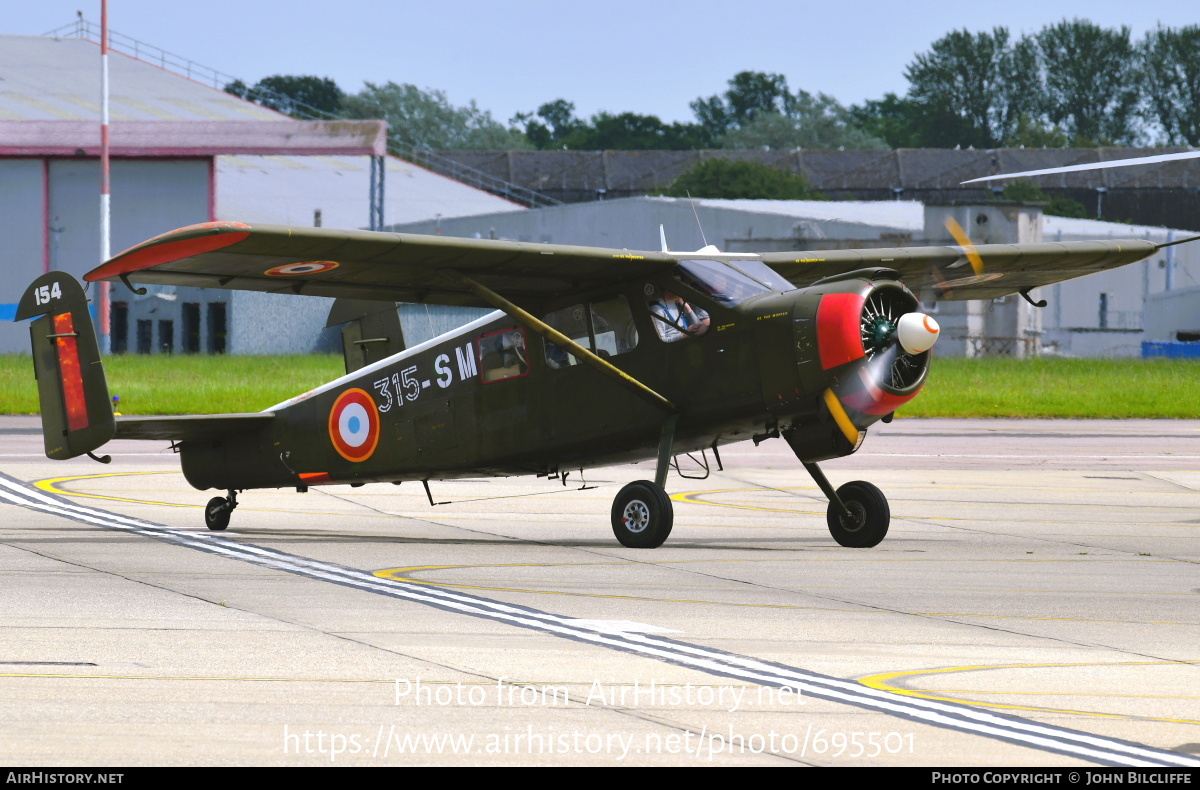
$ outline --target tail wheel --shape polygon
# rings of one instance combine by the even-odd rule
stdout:
[[[637,481],[628,484],[621,489],[614,501],[611,512],[612,528],[617,539],[623,546],[631,548],[657,548],[668,538],[673,525],[673,508],[670,498],[661,487],[651,481]]]
[[[827,522],[831,535],[840,546],[854,548],[868,548],[878,545],[887,534],[890,522],[890,508],[885,496],[879,488],[865,481],[852,481],[837,489],[837,493],[849,512],[849,516],[843,515],[835,503],[831,502],[827,514]]]
[[[230,521],[232,509],[227,499],[222,497],[215,497],[209,500],[204,512],[206,525],[209,530],[216,531],[222,531],[226,529]]]

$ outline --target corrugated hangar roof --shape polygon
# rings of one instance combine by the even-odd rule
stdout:
[[[20,36],[0,35],[0,120],[36,120],[99,121],[101,81],[99,44],[85,39]],[[285,116],[136,58],[110,50],[110,116],[112,121],[183,121],[282,120]]]
[[[984,175],[1130,158],[1188,150],[1183,147],[1157,148],[1039,149],[955,150],[946,149],[745,151],[720,150],[684,151],[442,151],[440,155],[499,178],[540,191],[570,190],[589,191],[600,189],[651,192],[666,187],[685,170],[704,159],[721,158],[754,161],[805,175],[816,189],[829,191],[897,188],[914,189],[964,190],[959,182]],[[1077,172],[1037,178],[1037,183],[1046,188],[1190,188],[1200,184],[1200,159],[1111,170]]]

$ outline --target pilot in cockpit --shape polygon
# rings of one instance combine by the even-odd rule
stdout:
[[[649,308],[654,318],[655,327],[661,339],[665,342],[675,342],[687,336],[699,336],[706,332],[710,323],[709,314],[702,308],[692,306],[681,297],[666,287],[660,290],[659,298],[650,303]]]

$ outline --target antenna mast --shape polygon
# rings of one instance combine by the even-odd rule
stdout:
[[[106,262],[110,255],[111,245],[110,241],[111,221],[110,188],[109,87],[108,52],[109,36],[108,29],[107,0],[101,0],[101,135],[100,254],[100,263]],[[110,323],[110,284],[103,281],[100,285],[99,309],[100,319],[101,351],[106,354],[111,350]]]

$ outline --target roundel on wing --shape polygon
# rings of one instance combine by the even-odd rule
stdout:
[[[311,261],[278,266],[268,270],[264,273],[269,276],[297,276],[318,274],[333,270],[339,266],[339,262],[329,261]]]
[[[378,411],[372,398],[365,390],[355,388],[345,391],[336,399],[330,412],[328,429],[333,446],[342,457],[352,462],[361,462],[370,458],[377,446],[380,434],[380,420]]]

